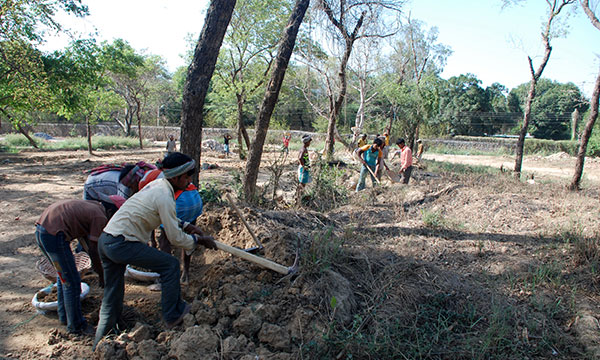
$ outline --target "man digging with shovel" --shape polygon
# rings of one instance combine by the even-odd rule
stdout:
[[[180,285],[180,263],[175,257],[147,245],[152,231],[163,223],[168,240],[175,246],[192,251],[199,245],[212,249],[217,248],[213,237],[199,235],[203,232],[193,224],[179,222],[176,217],[174,191],[185,190],[196,170],[196,164],[189,156],[176,152],[163,159],[163,179],[155,180],[125,202],[109,222],[100,237],[98,246],[104,269],[105,287],[93,349],[94,351],[99,341],[114,328],[123,309],[124,287],[124,272],[127,264],[141,267],[159,273],[162,287],[161,300],[163,318],[169,330],[183,322],[183,317],[191,310],[191,306],[182,300]]]
[[[362,166],[358,183],[356,187],[356,193],[364,189],[366,184],[366,177],[368,173],[371,178],[372,185],[375,186],[378,181],[377,177],[376,177],[380,170],[383,156],[382,154],[383,144],[383,140],[377,136],[371,145],[366,145],[356,149],[354,153],[357,159],[363,164]]]

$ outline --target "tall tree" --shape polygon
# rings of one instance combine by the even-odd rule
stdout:
[[[151,60],[146,56],[140,54],[124,40],[120,39],[116,39],[112,44],[105,43],[102,50],[103,60],[107,67],[107,72],[110,79],[109,89],[122,97],[126,104],[125,118],[123,122],[117,120],[127,136],[131,135],[131,130],[134,120],[137,120],[138,126],[138,136],[140,140],[140,148],[142,148],[141,117],[141,113],[143,106],[143,101],[148,95],[148,82],[151,77],[156,76],[160,73],[160,65]]]
[[[298,0],[291,14],[287,25],[282,35],[275,61],[275,65],[262,102],[255,127],[255,136],[251,146],[249,158],[246,164],[246,169],[244,179],[244,194],[247,201],[252,201],[256,196],[256,183],[262,155],[263,148],[267,133],[271,116],[275,107],[288,64],[294,48],[298,31],[308,7],[310,0]]]
[[[347,1],[319,0],[316,5],[322,10],[328,24],[327,28],[335,44],[341,52],[337,69],[337,76],[335,88],[331,87],[328,95],[329,99],[328,124],[326,143],[326,157],[331,159],[333,152],[334,136],[342,143],[346,144],[337,131],[336,124],[347,93],[347,67],[354,44],[359,39],[367,37],[376,37],[383,38],[395,34],[397,30],[396,21],[404,2],[403,0],[353,0]]]
[[[232,15],[237,0],[212,0],[207,11],[203,28],[195,48],[193,58],[188,70],[183,94],[182,111],[181,151],[192,157],[200,169],[203,120],[204,115],[203,109],[210,82],[215,66],[221,45]],[[198,184],[198,174],[194,174],[193,182]]]
[[[574,190],[579,190],[581,178],[582,177],[587,147],[595,123],[598,116],[598,112],[600,95],[600,72],[598,73],[590,103],[590,107],[591,107],[585,127],[582,133],[579,145],[574,173],[569,189]],[[600,30],[600,21],[595,13],[590,7],[589,0],[580,0],[580,3],[584,11],[590,20],[591,24],[597,29]]]
[[[242,139],[249,150],[250,146],[250,141],[244,121],[244,110],[247,99],[251,96],[267,81],[279,35],[285,25],[285,19],[284,15],[289,10],[289,6],[285,1],[277,0],[238,0],[234,9],[230,25],[226,33],[215,70],[217,78],[212,81],[223,84],[214,84],[213,89],[224,88],[235,97],[238,141],[240,148],[239,155],[241,159],[245,158]]]
[[[531,106],[536,94],[535,93],[536,85],[542,74],[549,60],[552,49],[550,43],[553,27],[553,23],[564,7],[575,2],[575,0],[546,0],[548,7],[548,17],[541,35],[544,48],[544,54],[542,60],[537,69],[534,69],[532,58],[528,55],[528,60],[531,77],[530,85],[523,116],[523,123],[521,128],[516,146],[516,156],[514,170],[515,177],[520,178],[522,166],[523,156],[525,137],[528,130],[531,112]]]
[[[81,0],[14,0],[3,1],[0,7],[0,112],[15,128],[26,136],[32,145],[36,146],[34,141],[28,134],[31,118],[29,114],[34,110],[41,110],[52,107],[54,104],[48,84],[43,61],[43,53],[37,49],[47,33],[63,31],[63,27],[56,19],[56,15],[60,12],[82,17],[88,15],[88,8],[82,4]]]
[[[359,41],[356,46],[356,50],[350,60],[349,65],[350,70],[354,75],[356,85],[351,82],[351,86],[358,92],[358,108],[352,133],[353,137],[349,147],[354,148],[359,136],[363,131],[365,119],[366,106],[376,97],[378,93],[374,88],[373,75],[379,70],[381,62],[376,60],[381,49],[381,41],[377,38],[364,38]]]
[[[438,31],[435,27],[427,29],[423,22],[409,18],[406,23],[392,40],[393,51],[389,60],[390,68],[383,81],[383,94],[390,105],[386,130],[391,131],[395,119],[401,119],[396,127],[400,132],[399,136],[406,138],[408,146],[412,147],[421,125],[432,113],[437,107],[439,87],[439,76],[445,65],[447,57],[451,54],[451,50],[445,45],[438,41]]]
[[[103,68],[100,58],[100,49],[93,40],[79,40],[74,42],[64,51],[57,51],[44,58],[48,76],[48,82],[51,90],[57,100],[55,112],[71,120],[81,114],[85,120],[87,129],[88,151],[92,155],[91,126],[91,115],[99,108],[101,88],[103,84]]]

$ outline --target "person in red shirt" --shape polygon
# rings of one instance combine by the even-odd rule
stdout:
[[[53,265],[57,272],[58,317],[61,322],[66,325],[69,332],[75,334],[94,335],[94,329],[88,324],[83,316],[80,303],[81,281],[70,245],[71,240],[78,239],[91,257],[94,270],[99,276],[100,287],[104,287],[104,280],[102,264],[97,251],[97,243],[102,231],[108,220],[117,210],[116,203],[120,202],[121,197],[115,195],[111,196],[112,204],[90,200],[65,200],[54,203],[45,209],[36,223],[36,242],[43,253]]]
[[[396,152],[392,158],[396,156],[398,153],[400,154],[401,166],[399,173],[402,178],[402,183],[407,184],[409,183],[410,178],[413,168],[412,163],[413,165],[412,158],[412,152],[410,148],[405,145],[405,141],[403,138],[399,138],[396,143],[400,150]]]

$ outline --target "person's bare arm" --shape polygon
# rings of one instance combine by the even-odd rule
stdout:
[[[356,159],[364,165],[366,165],[366,161],[363,159],[362,155],[364,151],[360,148],[357,148],[354,152]]]

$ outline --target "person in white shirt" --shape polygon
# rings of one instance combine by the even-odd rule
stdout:
[[[167,237],[173,246],[192,251],[199,245],[212,249],[217,249],[213,238],[204,234],[201,229],[191,223],[181,223],[176,216],[174,192],[178,190],[185,190],[196,170],[195,162],[189,156],[176,152],[166,157],[162,162],[164,178],[153,181],[125,202],[108,223],[99,239],[98,250],[103,264],[105,287],[93,349],[102,338],[115,328],[123,307],[125,266],[129,264],[159,273],[162,289],[161,303],[163,319],[169,329],[180,324],[192,307],[182,300],[180,288],[180,265],[178,260],[171,255],[147,245],[153,230],[163,223]]]

